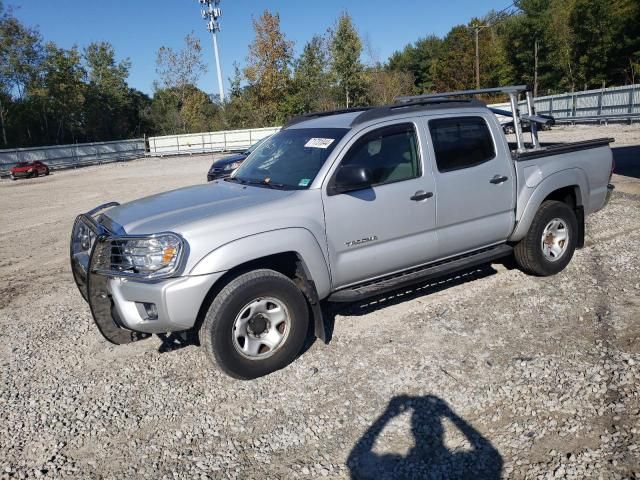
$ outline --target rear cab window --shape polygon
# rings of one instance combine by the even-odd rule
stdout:
[[[439,172],[443,173],[473,167],[494,159],[496,155],[495,144],[489,126],[483,117],[455,117],[430,120],[428,124],[435,155],[436,164]]]

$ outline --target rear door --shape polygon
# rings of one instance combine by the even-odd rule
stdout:
[[[438,253],[435,225],[434,180],[429,170],[423,163],[425,156],[421,148],[426,139],[423,129],[418,128],[416,122],[403,120],[370,127],[351,140],[341,153],[336,167],[328,176],[323,187],[323,200],[328,248],[330,259],[333,288],[337,288],[405,269],[436,258]],[[327,189],[338,170],[345,165],[366,166],[372,173],[372,184],[364,189],[331,195]]]
[[[505,241],[512,231],[515,220],[515,180],[511,157],[497,137],[498,132],[491,129],[488,114],[471,114],[467,115],[434,117],[428,120],[427,127],[430,136],[429,151],[433,159],[435,180],[437,185],[436,208],[437,226],[441,257],[451,256]]]

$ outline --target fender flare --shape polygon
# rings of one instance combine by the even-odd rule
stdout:
[[[331,282],[329,268],[321,247],[316,238],[308,229],[300,227],[292,227],[263,232],[238,239],[218,247],[207,254],[192,268],[188,275],[202,275],[227,271],[245,263],[267,256],[287,252],[294,252],[303,263],[311,280],[315,286],[319,300],[325,298],[331,291]]]
[[[576,188],[576,199],[577,207],[584,206],[589,190],[589,185],[586,173],[582,169],[576,168],[570,168],[552,174],[541,181],[535,188],[533,192],[529,197],[525,206],[518,220],[516,227],[509,238],[509,241],[518,241],[525,237],[542,202],[553,192],[560,189],[572,186]]]

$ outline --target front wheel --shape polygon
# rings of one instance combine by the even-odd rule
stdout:
[[[560,272],[568,265],[576,248],[578,232],[578,224],[574,210],[565,203],[558,201],[544,201],[535,216],[527,234],[516,246],[514,250],[515,258],[519,266],[528,273],[541,276],[549,276]]]
[[[273,270],[261,269],[240,275],[228,283],[212,301],[200,331],[200,342],[210,360],[228,375],[240,379],[253,379],[283,368],[293,361],[302,348],[306,337],[309,319],[309,313],[306,301],[301,291],[289,278]]]

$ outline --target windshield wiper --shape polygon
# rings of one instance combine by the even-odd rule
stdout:
[[[240,181],[247,184],[254,185],[264,186],[275,189],[286,189],[289,187],[281,183],[276,183],[269,181],[271,180],[263,179],[259,180],[255,179],[237,179]]]
[[[243,184],[248,183],[244,180],[236,177],[227,177],[223,179],[224,181],[238,183]]]

